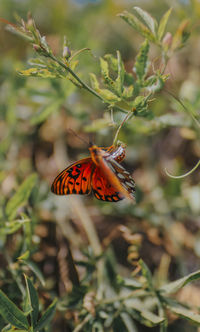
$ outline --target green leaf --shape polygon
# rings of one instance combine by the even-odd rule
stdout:
[[[139,80],[141,81],[144,79],[148,69],[148,59],[149,45],[148,40],[145,40],[142,44],[140,48],[139,54],[137,55],[136,60],[134,67],[134,70]]]
[[[122,278],[122,277],[118,275],[117,277],[117,281],[119,285],[133,290],[142,288],[144,286],[141,283],[134,279],[126,278]]]
[[[148,92],[153,93],[160,91],[164,86],[164,83],[167,79],[167,77],[163,75],[161,76],[162,75],[158,76],[154,75],[150,77],[148,77],[148,78],[145,82],[145,86],[148,91]]]
[[[128,313],[124,312],[123,312],[119,314],[121,315],[120,316],[124,324],[125,325],[128,332],[138,332],[138,330],[133,320]]]
[[[142,271],[142,275],[146,278],[148,285],[150,289],[153,289],[152,276],[151,272],[148,267],[141,258],[139,261],[139,265],[141,266]]]
[[[92,87],[94,90],[99,91],[100,87],[99,88],[99,83],[97,79],[95,74],[91,73],[90,74],[90,79]]]
[[[36,174],[32,174],[21,184],[17,191],[14,195],[9,201],[6,206],[6,214],[9,220],[13,219],[16,215],[17,211],[18,208],[24,206],[27,202],[28,199],[35,184],[37,179],[37,175]]]
[[[170,8],[163,16],[160,21],[158,29],[158,39],[160,42],[165,32],[166,27],[170,14],[171,14],[172,8]]]
[[[15,327],[10,324],[8,324],[8,325],[4,327],[1,331],[2,332],[25,332],[28,330],[22,329],[16,329]]]
[[[164,317],[160,317],[155,314],[152,312],[144,308],[144,304],[140,302],[140,303],[136,301],[135,303],[131,300],[127,300],[126,299],[125,304],[127,311],[132,318],[135,319],[145,326],[152,327],[162,323],[166,320],[165,319]]]
[[[48,103],[50,104],[44,106],[42,109],[32,116],[30,121],[32,125],[35,125],[43,122],[54,112],[58,111],[62,103],[62,101],[61,100],[57,100],[52,103]]]
[[[148,98],[143,96],[138,96],[138,98],[137,96],[132,104],[132,107],[135,108],[135,115],[140,116],[147,116],[148,106]]]
[[[42,274],[42,273],[38,267],[34,262],[26,260],[21,260],[23,263],[24,264],[28,266],[35,274],[40,281],[43,287],[44,285],[45,287],[45,280]]]
[[[101,96],[104,100],[112,103],[112,102],[114,103],[120,101],[120,98],[112,92],[110,90],[106,89],[99,89],[99,91],[98,91]]]
[[[118,66],[117,68],[118,74],[117,78],[115,82],[116,82],[116,88],[119,95],[121,95],[123,93],[124,79],[125,72],[124,65],[122,61],[120,52],[118,50],[117,52],[117,62]]]
[[[190,22],[190,21],[186,19],[181,22],[173,38],[173,39],[172,43],[171,48],[173,51],[177,49],[180,49],[184,44],[188,38],[189,38],[190,34],[188,30],[188,26]]]
[[[6,221],[4,225],[2,226],[4,227],[0,227],[0,230],[1,234],[12,234],[14,233],[19,229],[26,223],[32,221],[28,218],[24,219],[19,219],[10,221]]]
[[[150,41],[155,42],[156,42],[156,39],[153,33],[143,24],[132,14],[126,11],[125,11],[119,15],[124,21],[125,21],[133,28],[144,37]]]
[[[109,71],[108,62],[102,58],[100,58],[100,61],[101,73],[103,77],[105,82],[108,86],[112,88],[114,84],[114,81],[110,78],[109,73]]]
[[[31,280],[26,276],[25,275],[26,287],[28,295],[28,300],[31,307],[32,308],[31,317],[32,326],[34,327],[36,326],[39,310],[39,301],[37,292]]]
[[[133,7],[133,9],[136,15],[148,28],[153,34],[155,36],[156,36],[157,30],[158,25],[156,21],[149,13],[138,7]]]
[[[130,87],[124,87],[123,93],[122,96],[124,99],[131,99],[129,98],[133,97],[134,88],[133,85],[128,86]]]
[[[28,68],[30,69],[19,71],[18,72],[19,74],[25,76],[41,77],[44,78],[53,78],[60,77],[60,75],[56,75],[55,73],[51,72],[47,69],[45,68],[41,69],[37,68]]]
[[[26,251],[21,255],[18,257],[16,258],[19,260],[27,260],[30,256],[30,251],[28,250]]]
[[[117,59],[111,54],[107,54],[103,57],[107,60],[108,60],[110,67],[113,71],[118,72],[118,59]],[[128,73],[124,70],[124,82],[128,85],[129,85],[133,84],[134,80],[134,78],[132,74]]]
[[[27,319],[25,315],[4,293],[0,290],[0,313],[6,321],[7,321],[12,325],[20,329],[24,329],[28,330],[29,326]]]
[[[36,331],[40,330],[45,326],[49,324],[53,317],[55,312],[57,303],[57,299],[55,299],[52,303],[47,309],[42,316],[35,328]]]
[[[143,309],[139,310],[139,308],[138,311],[140,311],[141,316],[147,320],[151,322],[151,326],[153,326],[163,323],[165,319],[164,317],[160,317],[151,312],[147,310],[141,310]],[[136,309],[137,311],[137,308],[135,308]]]
[[[179,289],[183,287],[190,282],[193,281],[200,279],[200,270],[199,270],[195,272],[190,274],[185,277],[179,279],[161,287],[160,289],[159,287],[159,291],[163,293],[169,294],[177,292]]]
[[[198,323],[196,324],[200,325],[200,314],[195,313],[188,309],[178,304],[176,306],[176,304],[174,305],[168,305],[169,310],[173,311],[172,312],[180,317],[187,319],[190,321],[192,321],[194,323]]]

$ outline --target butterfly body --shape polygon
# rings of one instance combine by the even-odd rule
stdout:
[[[52,192],[59,195],[78,194],[89,194],[92,189],[96,198],[100,200],[116,202],[124,198],[134,199],[135,185],[131,176],[119,163],[125,158],[125,146],[121,145],[117,146],[118,147],[113,146],[106,148],[102,148],[91,144],[89,148],[91,157],[83,159],[69,166],[56,177],[51,188]]]

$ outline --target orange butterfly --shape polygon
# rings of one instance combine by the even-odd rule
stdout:
[[[68,167],[59,174],[55,179],[50,190],[57,195],[80,194],[89,194],[92,189],[96,198],[100,200],[116,202],[125,198],[133,200],[135,199],[135,184],[129,172],[124,169],[119,163],[125,158],[125,148],[122,144],[115,147],[113,145],[107,148],[102,148],[95,146],[97,145],[90,144],[89,150],[90,150],[91,157],[79,160]]]

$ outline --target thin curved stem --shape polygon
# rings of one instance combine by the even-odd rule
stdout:
[[[133,112],[134,111],[129,111],[124,118],[122,122],[118,128],[115,135],[113,142],[113,145],[115,145],[117,141],[118,136],[121,129],[124,124],[129,118],[132,114]]]
[[[197,163],[191,170],[184,174],[179,176],[175,176],[169,173],[165,167],[165,173],[170,177],[175,179],[179,179],[184,178],[193,173],[198,167],[199,165],[200,167],[200,159]]]
[[[171,92],[165,89],[163,90],[168,93],[170,95],[183,107],[186,112],[190,114],[192,118],[198,126],[199,127],[200,127],[200,123],[196,117],[190,112],[189,112],[187,108],[182,101]]]

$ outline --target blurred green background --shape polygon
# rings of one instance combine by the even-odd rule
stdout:
[[[109,112],[104,104],[86,91],[82,91],[63,79],[26,78],[19,75],[17,71],[28,68],[28,60],[35,56],[34,51],[25,41],[5,30],[5,24],[1,23],[0,38],[1,51],[0,64],[0,172],[1,186],[0,204],[3,208],[19,185],[30,174],[35,171],[38,175],[38,181],[25,212],[31,216],[35,233],[26,239],[32,247],[32,259],[41,269],[47,281],[47,288],[41,292],[43,297],[62,293],[63,285],[58,271],[57,253],[59,249],[60,229],[70,242],[75,259],[81,258],[81,250],[87,246],[87,239],[80,223],[78,214],[75,207],[80,204],[92,220],[102,241],[122,224],[127,226],[134,233],[140,233],[143,237],[139,253],[153,273],[155,280],[161,284],[199,269],[200,247],[200,174],[199,169],[184,179],[172,179],[167,176],[164,169],[175,175],[183,174],[194,166],[200,158],[200,131],[191,114],[199,118],[200,100],[199,82],[200,78],[200,2],[196,0],[186,1],[156,0],[142,1],[108,0],[102,1],[0,0],[0,16],[14,24],[17,16],[26,19],[27,13],[31,13],[42,35],[45,35],[55,54],[59,54],[65,34],[73,49],[90,48],[92,52],[85,52],[80,58],[78,71],[84,81],[89,82],[89,73],[94,72],[98,77],[100,73],[98,57],[108,53],[116,55],[116,50],[120,50],[127,71],[131,71],[138,51],[143,38],[128,26],[117,14],[138,5],[159,20],[169,7],[173,7],[167,30],[173,33],[182,20],[191,19],[191,36],[185,47],[171,58],[166,69],[170,77],[163,91],[159,92],[150,106],[154,116],[151,120],[144,118],[132,118],[121,130],[119,139],[128,145],[124,165],[133,175],[137,188],[137,203],[134,207],[124,200],[116,204],[99,202],[92,196],[84,197],[81,201],[75,197],[57,197],[50,192],[50,186],[56,175],[70,163],[88,155],[87,145],[74,136],[68,129],[72,129],[88,141],[91,136],[98,146],[111,146],[116,128],[112,126]],[[20,232],[7,236],[1,232],[0,237],[0,257],[1,285],[10,298],[18,297],[12,293],[13,287],[6,271],[5,253],[14,259],[21,253],[23,236]],[[121,233],[117,232],[110,241],[116,255],[118,272],[128,276],[134,267],[131,261],[127,261],[128,245]],[[200,307],[200,289],[197,285],[186,288],[179,294],[181,301]],[[63,103],[42,122],[35,121],[35,115],[54,104],[59,95]],[[198,329],[172,317],[169,331],[196,331]],[[169,91],[186,103],[187,111],[167,92]],[[154,45],[151,49],[150,57],[155,60],[159,53]],[[114,111],[114,120],[119,124],[123,114]],[[141,326],[139,331],[147,331]]]

